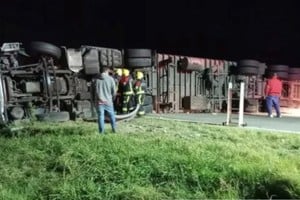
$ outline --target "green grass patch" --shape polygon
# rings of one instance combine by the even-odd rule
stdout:
[[[36,122],[20,124],[14,127],[12,132],[2,129],[0,140],[0,199],[151,199],[198,199],[209,198],[220,199],[263,198],[300,199],[300,135],[295,134],[279,133],[230,127],[213,126],[194,123],[161,120],[144,117],[125,122],[118,122],[118,134],[99,135],[97,131],[97,124],[89,122],[46,123]],[[109,133],[111,129],[107,123],[106,127]]]

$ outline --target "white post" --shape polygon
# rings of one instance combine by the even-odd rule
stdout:
[[[240,87],[240,93],[239,108],[239,115],[238,124],[239,126],[243,126],[244,122],[244,97],[245,83],[243,82],[241,82]]]
[[[230,125],[229,124],[231,121],[232,103],[232,82],[229,82],[228,87],[228,92],[227,96],[228,94],[227,105],[227,114],[226,125]]]
[[[5,96],[4,92],[5,88],[3,87],[1,73],[0,75],[0,124],[3,123],[5,123],[5,118],[4,114],[5,106],[5,101],[4,97],[5,99],[4,94]]]

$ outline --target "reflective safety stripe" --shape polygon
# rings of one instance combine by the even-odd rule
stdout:
[[[145,111],[138,111],[138,115],[144,115],[145,113]]]
[[[125,92],[122,94],[127,95],[132,95],[134,93],[131,91],[127,91],[129,92]]]
[[[145,92],[143,91],[140,91],[136,92],[136,94],[145,94]]]
[[[130,99],[130,96],[124,96],[123,103],[128,103]]]
[[[130,86],[130,92],[134,93],[133,92],[133,86],[131,81]]]
[[[141,105],[144,104],[144,99],[142,95],[139,95],[137,101],[139,102],[137,103]]]
[[[129,110],[134,110],[134,107],[130,107]]]

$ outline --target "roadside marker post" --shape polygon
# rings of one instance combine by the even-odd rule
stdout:
[[[246,124],[244,121],[244,99],[245,87],[245,83],[243,82],[240,83],[240,89],[239,94],[240,92],[239,103],[239,109],[238,118],[238,122],[232,122],[232,91],[233,89],[232,82],[229,82],[228,86],[228,90],[227,107],[227,115],[226,122],[223,122],[223,125],[227,125],[227,126],[232,124],[236,124],[241,127],[242,126],[246,126]]]

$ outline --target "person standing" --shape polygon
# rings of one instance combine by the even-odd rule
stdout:
[[[112,131],[112,132],[116,133],[116,123],[114,109],[113,100],[116,94],[116,90],[115,81],[109,74],[109,68],[103,66],[102,71],[102,72],[99,77],[96,81],[96,102],[98,117],[98,123],[99,133],[103,134],[104,132],[105,112],[107,112],[110,120]]]
[[[114,70],[114,72],[113,77],[115,81],[116,87],[118,90],[120,80],[122,75],[122,69],[120,68],[118,68]]]
[[[133,108],[132,102],[132,98],[134,93],[133,88],[133,82],[132,78],[128,69],[123,68],[122,73],[122,77],[120,81],[120,90],[122,98],[122,113],[125,114],[132,110]]]
[[[136,74],[136,79],[137,79],[135,83],[134,84],[134,91],[136,99],[136,104],[139,104],[140,106],[139,110],[138,111],[138,115],[140,116],[145,114],[144,107],[143,108],[145,96],[145,85],[143,83],[143,78],[144,76],[142,72],[141,71],[137,71]]]
[[[115,112],[116,114],[121,113],[122,106],[121,99],[122,101],[121,96],[120,83],[119,85],[122,75],[122,69],[120,68],[118,68],[114,70],[113,79],[114,77],[116,88],[116,96],[114,100],[114,106]]]
[[[274,106],[276,113],[276,117],[281,117],[280,106],[280,98],[282,90],[282,82],[283,81],[279,80],[277,73],[273,73],[271,79],[267,80],[265,87],[266,105],[267,110],[268,114],[269,117],[273,118],[272,110]]]

